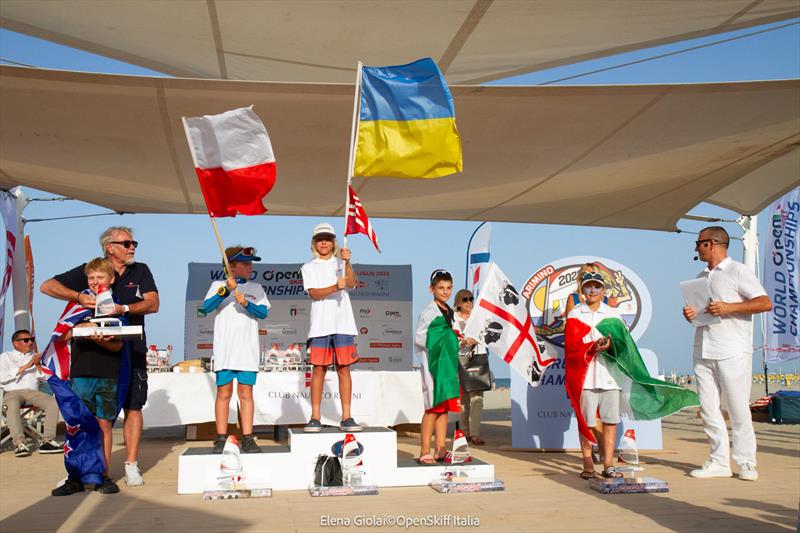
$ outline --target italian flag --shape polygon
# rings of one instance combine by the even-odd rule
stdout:
[[[415,347],[420,359],[425,409],[429,409],[447,400],[460,397],[460,391],[458,373],[458,355],[459,343],[456,333],[448,324],[435,302],[431,302],[420,314],[415,339]]]
[[[686,407],[699,406],[698,396],[693,391],[651,377],[625,323],[620,318],[605,318],[595,327],[600,334],[611,338],[611,346],[608,351],[597,354],[596,357],[602,357],[609,371],[615,376],[621,389],[620,411],[631,418],[638,420],[649,420],[663,418]],[[590,350],[592,343],[587,343],[583,340],[592,330],[591,326],[576,318],[568,318],[565,328],[565,385],[578,420],[580,434],[592,443],[596,442],[593,434],[586,424],[580,409],[580,398],[591,357]]]

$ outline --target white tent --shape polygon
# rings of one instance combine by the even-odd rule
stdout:
[[[680,217],[704,200],[752,215],[800,181],[800,80],[686,85],[515,87],[453,86],[458,126],[464,140],[464,173],[435,180],[356,179],[354,183],[371,217],[508,221],[674,230]],[[0,66],[0,186],[24,185],[66,195],[121,212],[204,213],[204,206],[180,122],[181,116],[207,115],[252,103],[268,128],[277,159],[278,181],[268,200],[269,214],[328,216],[342,213],[353,98],[353,85],[219,81],[102,75]]]
[[[62,44],[177,76],[266,81],[352,83],[356,61],[379,65],[400,64],[428,55],[436,59],[451,84],[474,84],[615,54],[800,17],[800,4],[795,0],[512,0],[137,0],[3,0],[0,4],[0,26]]]

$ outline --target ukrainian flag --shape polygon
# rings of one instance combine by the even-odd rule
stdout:
[[[430,57],[406,65],[385,67],[363,67],[360,102],[360,116],[353,176],[378,176],[408,178],[436,178],[463,171],[461,141],[456,127],[453,99],[446,82],[437,65]]]

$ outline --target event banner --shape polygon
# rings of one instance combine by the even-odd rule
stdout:
[[[764,287],[773,304],[772,312],[765,313],[765,353],[767,362],[779,362],[800,358],[800,336],[798,332],[800,277],[798,255],[800,251],[800,233],[798,226],[800,222],[800,187],[784,195],[773,207],[768,222],[764,263]]]
[[[379,265],[353,264],[359,284],[350,294],[354,315],[359,331],[356,341],[360,361],[354,370],[411,370],[413,349],[412,338],[412,273],[410,265]],[[308,332],[311,301],[304,290],[300,263],[288,264],[254,263],[251,280],[261,283],[271,304],[269,316],[259,322],[262,366],[267,367],[271,355],[304,352]],[[199,309],[212,281],[223,279],[222,267],[216,263],[189,263],[186,299],[185,334],[185,360],[213,356],[213,332],[215,313],[204,316]]]
[[[555,357],[556,361],[545,369],[537,387],[531,387],[525,379],[511,373],[512,425],[512,448],[565,449],[580,448],[577,421],[564,386],[564,355],[563,342],[567,300],[577,289],[577,272],[587,261],[596,263],[604,278],[608,305],[617,308],[635,340],[641,337],[649,324],[652,308],[649,292],[641,279],[629,268],[608,259],[596,257],[569,257],[549,263],[536,271],[521,287],[520,296],[525,299],[538,336],[545,346],[543,356]],[[635,429],[640,449],[662,449],[662,438],[660,420],[648,421],[631,420],[624,416],[618,433],[620,439],[626,429]],[[649,350],[639,349],[651,375],[658,375],[657,355]]]

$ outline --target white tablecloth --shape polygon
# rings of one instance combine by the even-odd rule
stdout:
[[[359,424],[371,426],[388,426],[403,423],[420,423],[424,408],[419,372],[376,371],[352,372],[353,385],[352,414]],[[144,427],[163,427],[214,421],[215,373],[151,373],[148,378],[149,386],[148,401],[143,410]],[[304,372],[268,372],[259,374],[254,388],[255,408],[254,424],[261,425],[306,423],[310,417],[310,385]],[[322,424],[337,425],[341,418],[341,406],[338,395],[338,378],[334,370],[326,374],[322,404]],[[235,386],[229,420],[235,423],[237,415]]]

